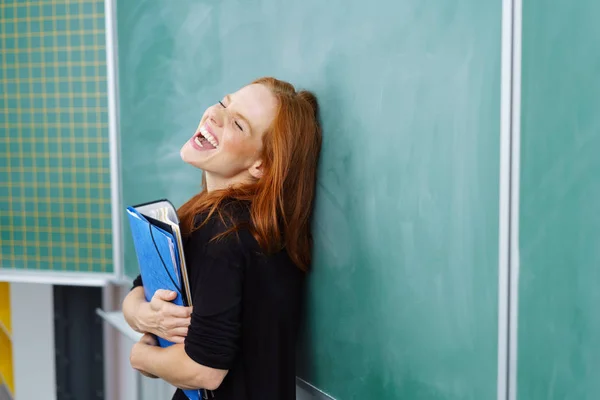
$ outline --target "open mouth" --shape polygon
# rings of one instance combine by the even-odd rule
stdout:
[[[196,145],[201,148],[208,150],[217,149],[219,145],[218,141],[214,135],[207,129],[204,124],[194,136],[192,140],[193,140]]]

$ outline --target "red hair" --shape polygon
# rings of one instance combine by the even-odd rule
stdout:
[[[278,106],[273,123],[263,137],[262,159],[263,163],[263,176],[254,183],[211,192],[207,192],[205,177],[203,176],[204,189],[179,208],[178,212],[183,232],[187,234],[198,228],[194,226],[196,216],[206,212],[205,222],[216,213],[224,221],[223,207],[218,207],[227,199],[246,201],[250,204],[250,230],[264,252],[270,254],[285,248],[293,262],[304,271],[308,271],[311,260],[312,243],[310,221],[313,207],[316,179],[317,164],[321,146],[321,129],[318,122],[318,104],[314,95],[307,91],[298,91],[289,83],[266,76],[253,82],[267,87],[276,98]],[[226,234],[237,230],[241,227],[234,220],[234,225]]]

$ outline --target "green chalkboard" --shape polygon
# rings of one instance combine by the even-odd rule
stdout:
[[[539,0],[523,1],[523,34],[520,217],[520,252],[518,392],[519,399],[600,399],[600,381],[596,378],[600,365],[600,291],[600,180],[597,175],[600,170],[600,54],[598,50],[600,3],[591,0],[575,2],[563,1],[549,3]]]
[[[186,14],[196,2],[192,1],[165,2],[161,1],[129,1],[119,0],[117,4],[118,54],[119,80],[121,176],[122,182],[122,198],[125,207],[167,197],[177,208],[201,188],[201,176],[199,172],[181,161],[179,153],[181,147],[194,131],[206,105],[215,102],[223,89],[217,82],[208,84],[208,77],[197,62],[208,62],[208,57],[197,58],[198,52],[193,37],[186,35],[186,29],[198,28],[200,14],[196,17]],[[124,230],[124,273],[131,278],[138,275],[138,266],[126,214],[123,208]],[[187,27],[178,25],[187,20]],[[196,7],[210,7],[198,3]]]
[[[3,0],[0,4],[0,241],[1,248],[0,270],[13,270],[21,272],[80,272],[94,274],[113,274],[107,103],[104,17],[104,0],[73,2],[68,0],[44,1]]]
[[[273,75],[315,92],[321,102],[324,137],[314,224],[315,260],[310,284],[307,317],[300,351],[299,376],[338,399],[490,399],[496,396],[497,356],[498,224],[501,2],[469,0],[432,1],[380,0],[370,3],[362,1],[203,1],[118,1],[119,57],[123,184],[126,205],[168,196],[177,206],[200,188],[200,174],[179,160],[179,147],[188,139],[205,108],[225,94],[262,75]],[[127,267],[131,276],[137,272],[135,257],[128,246]]]

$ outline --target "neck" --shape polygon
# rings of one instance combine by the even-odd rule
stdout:
[[[225,190],[235,186],[251,183],[253,182],[252,177],[247,173],[240,173],[239,175],[229,178],[225,178],[221,176],[205,171],[205,178],[206,188],[207,192],[211,192],[219,190]]]

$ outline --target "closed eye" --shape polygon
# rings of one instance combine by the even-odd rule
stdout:
[[[235,124],[240,131],[244,132],[244,130],[242,126],[236,121],[234,121]],[[219,103],[223,108],[227,108],[226,107],[222,101],[219,101]],[[227,98],[229,96],[226,96],[226,100]]]

